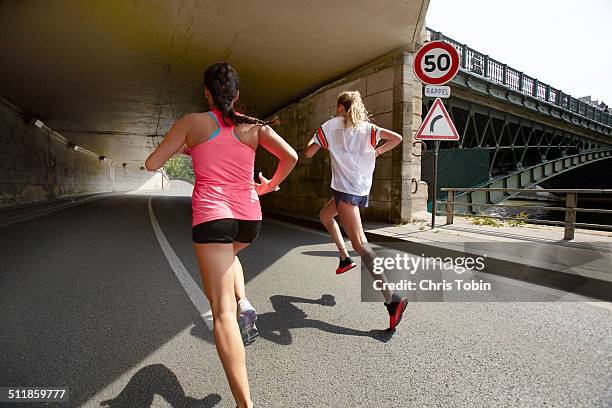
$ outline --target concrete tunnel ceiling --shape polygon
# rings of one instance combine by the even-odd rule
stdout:
[[[422,26],[428,0],[256,1],[84,1],[40,2],[0,0],[0,96],[22,109],[26,114],[38,117],[52,128],[83,147],[118,161],[142,161],[175,119],[189,112],[203,109],[202,72],[210,63],[226,61],[235,66],[241,77],[241,100],[253,113],[264,117],[350,71],[394,49],[412,44]]]

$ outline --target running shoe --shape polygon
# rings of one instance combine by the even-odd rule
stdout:
[[[253,344],[258,336],[258,330],[256,326],[257,315],[256,311],[247,299],[240,299],[238,302],[238,322],[240,329],[242,339],[245,346]]]
[[[348,257],[344,259],[340,259],[338,268],[336,269],[336,273],[337,275],[342,274],[354,268],[356,265],[350,257]]]
[[[389,314],[390,321],[389,326],[389,330],[394,330],[400,322],[407,305],[407,297],[400,297],[394,294],[393,297],[393,301],[385,305]]]

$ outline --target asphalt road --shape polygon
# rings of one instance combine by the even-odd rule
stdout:
[[[530,407],[535,406],[608,407],[612,405],[612,309],[608,303],[550,302],[550,291],[529,284],[504,280],[501,286],[542,296],[542,302],[495,303],[491,302],[411,303],[397,332],[390,336],[382,331],[388,323],[382,303],[360,303],[360,272],[356,269],[341,276],[335,276],[336,254],[329,238],[321,233],[266,219],[260,238],[240,255],[246,274],[248,295],[259,312],[260,339],[246,351],[254,404],[261,407]],[[0,343],[0,386],[69,386],[70,406],[108,407],[234,407],[233,401],[214,347],[212,335],[172,270],[151,226],[146,195],[122,195],[107,197],[0,228],[0,312],[2,317]],[[194,281],[201,286],[190,238],[190,198],[158,195],[152,199],[153,210],[165,237]]]

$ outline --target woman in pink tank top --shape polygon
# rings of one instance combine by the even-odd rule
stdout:
[[[257,334],[255,310],[245,297],[243,270],[236,254],[256,239],[260,231],[261,215],[259,196],[277,190],[280,183],[286,178],[297,162],[297,153],[265,122],[236,112],[233,107],[239,96],[239,79],[235,70],[227,63],[218,63],[209,67],[204,74],[205,93],[211,112],[189,114],[177,121],[154,152],[146,159],[147,170],[158,170],[173,155],[180,152],[191,155],[196,180],[192,197],[192,230],[194,246],[206,295],[210,303],[213,317],[215,343],[233,395],[239,407],[252,407],[246,369],[244,345],[251,343]],[[270,181],[259,174],[259,184],[253,181],[255,152],[259,144],[279,159],[277,170]]]

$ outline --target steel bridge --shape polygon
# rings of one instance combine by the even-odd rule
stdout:
[[[478,177],[464,180],[467,185],[453,185],[452,187],[528,187],[536,185],[559,174],[590,163],[612,157],[612,114],[607,110],[591,105],[572,96],[435,31],[427,29],[431,40],[440,40],[453,44],[460,56],[460,72],[450,83],[452,96],[444,102],[461,136],[460,142],[442,142],[440,147],[452,153],[480,152],[482,161]],[[510,195],[488,196],[486,202],[495,203],[507,199]],[[434,99],[423,97],[423,116],[428,111]],[[444,184],[443,178],[437,187],[450,187]]]

